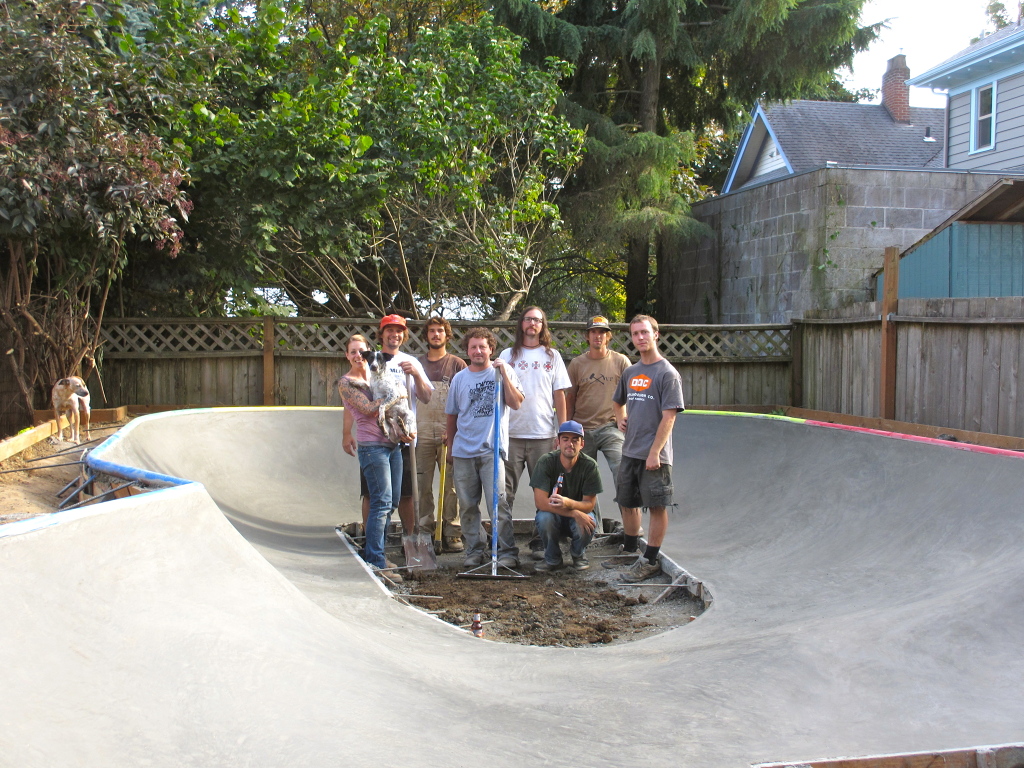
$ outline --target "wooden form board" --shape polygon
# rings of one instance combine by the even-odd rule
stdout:
[[[1018,768],[1024,764],[1024,744],[1009,744],[1005,745],[976,747],[965,749],[829,759],[794,762],[755,764],[753,768]]]

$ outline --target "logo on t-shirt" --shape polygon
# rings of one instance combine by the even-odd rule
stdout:
[[[629,387],[636,392],[642,392],[647,390],[652,384],[652,379],[644,374],[639,374],[630,378]]]

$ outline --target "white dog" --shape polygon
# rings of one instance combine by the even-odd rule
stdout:
[[[80,443],[80,423],[83,422],[87,440],[90,436],[90,423],[91,419],[90,400],[90,394],[83,380],[78,377],[70,377],[59,380],[52,389],[52,404],[58,428],[57,437],[63,441],[63,428],[60,421],[61,415],[67,415],[70,431],[70,441],[76,444]]]
[[[367,362],[370,373],[369,384],[374,400],[383,400],[379,408],[378,423],[381,429],[394,442],[410,443],[414,439],[416,432],[415,417],[410,406],[408,390],[404,384],[397,380],[393,373],[388,372],[387,366],[394,355],[380,351],[364,350],[360,353]]]

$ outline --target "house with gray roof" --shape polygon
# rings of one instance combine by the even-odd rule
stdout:
[[[914,80],[903,54],[890,59],[882,84],[882,104],[801,101],[756,106],[729,172],[722,194],[693,206],[692,217],[707,224],[712,234],[682,249],[658,275],[659,316],[669,323],[785,323],[809,310],[830,309],[872,299],[885,247],[896,246],[903,252],[1004,177],[1024,167],[1024,129],[1014,154],[1013,141],[996,123],[1018,115],[1024,128],[1024,28],[1015,26],[1016,34],[993,35]],[[993,141],[1001,157],[972,143],[965,155],[957,149],[964,140],[963,100],[981,106],[966,118],[985,128],[984,82],[993,82]],[[940,87],[938,77],[966,76],[951,82],[949,110],[909,107],[909,83]],[[1019,95],[998,78],[1016,68],[1022,79]],[[986,64],[986,51],[999,57]],[[976,132],[974,127],[966,135],[969,143]]]

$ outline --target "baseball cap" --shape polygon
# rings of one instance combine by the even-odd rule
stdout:
[[[596,328],[611,331],[608,319],[603,316],[594,316],[589,320],[586,330],[588,331]]]
[[[578,422],[574,420],[568,420],[561,424],[558,430],[558,435],[567,434],[571,434],[583,437],[584,435],[584,431],[582,425]]]
[[[406,319],[399,315],[393,313],[382,318],[379,326],[379,330],[383,330],[386,326],[395,325],[405,328],[407,327]]]

